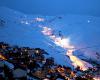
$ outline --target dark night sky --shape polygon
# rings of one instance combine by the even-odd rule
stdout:
[[[53,15],[68,14],[76,14],[89,15],[96,16],[100,16],[100,0],[0,0],[0,6],[4,6],[14,9],[21,11],[25,13],[32,14],[36,14],[49,15]]]

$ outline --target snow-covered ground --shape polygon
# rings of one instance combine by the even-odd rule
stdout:
[[[81,15],[65,15],[51,16],[33,15],[28,15],[11,9],[4,7],[0,7],[0,18],[6,21],[5,25],[4,26],[0,26],[0,41],[3,41],[8,43],[12,45],[26,46],[33,47],[38,47],[44,49],[51,55],[48,55],[54,57],[57,63],[58,63],[72,67],[72,61],[73,63],[73,64],[78,65],[78,63],[83,64],[85,63],[85,65],[92,66],[92,65],[79,59],[79,58],[84,57],[84,59],[90,59],[99,62],[100,60],[97,56],[96,53],[96,52],[100,53],[100,28],[100,17],[87,16]],[[75,61],[76,59],[80,61],[80,62],[75,63]],[[80,55],[81,55],[81,57],[77,56]],[[75,60],[72,59],[74,58]],[[76,54],[73,54],[74,53]]]

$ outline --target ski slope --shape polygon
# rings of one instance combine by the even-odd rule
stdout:
[[[86,66],[87,64],[87,67],[92,67],[92,65],[86,62],[81,60],[81,58],[87,59],[91,59],[98,62],[99,64],[100,59],[98,59],[95,53],[98,52],[100,52],[100,35],[99,37],[100,31],[99,27],[100,23],[100,18],[98,17],[89,16],[79,15],[65,15],[51,16],[33,15],[28,15],[11,9],[4,7],[0,7],[0,18],[6,21],[5,26],[0,26],[0,41],[3,41],[8,43],[12,45],[25,46],[34,47],[38,47],[44,49],[51,55],[48,55],[54,57],[57,63],[64,65],[71,66],[69,67],[77,66],[79,62],[75,63],[75,62],[73,59],[73,57],[79,61],[83,63],[81,63],[83,66],[84,62]],[[72,50],[72,53],[70,54],[69,55],[68,51]],[[80,55],[81,55],[81,57],[77,56]],[[75,65],[73,65],[74,63]]]

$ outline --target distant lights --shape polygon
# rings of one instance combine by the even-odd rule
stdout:
[[[44,26],[42,31],[41,31],[44,35],[48,35],[48,36],[52,35],[53,32],[51,28],[45,27]]]
[[[33,19],[27,20],[21,20],[20,22],[21,24],[25,24],[28,25],[33,23],[34,22],[42,22],[46,20],[44,18],[40,18],[38,17]]]
[[[86,21],[89,23],[92,21],[88,20]]]
[[[42,27],[43,29],[41,32],[45,35],[49,36],[54,42],[55,44],[62,47],[67,49],[68,48],[74,48],[74,47],[70,45],[70,38],[69,37],[67,38],[61,38],[61,36],[57,37],[56,36],[55,34],[54,36],[54,31],[52,29],[45,26],[46,27]]]
[[[21,24],[25,24],[27,25],[31,24],[27,21],[22,20],[21,23]]]
[[[59,36],[59,37],[55,35],[53,30],[50,28],[46,27],[42,27],[43,30],[41,31],[44,35],[48,36],[52,41],[53,39],[53,41],[56,45],[61,47],[67,50],[66,56],[67,54],[70,58],[70,60],[74,63],[71,63],[75,66],[74,67],[80,66],[82,70],[86,70],[89,68],[87,67],[92,67],[92,65],[80,59],[73,55],[73,51],[75,51],[75,47],[72,45],[71,45],[70,41],[70,37],[65,38],[63,37],[62,39],[62,36]]]
[[[44,18],[40,18],[39,17],[35,18],[36,21],[41,22],[45,21],[45,19]]]
[[[39,50],[35,50],[35,53],[38,54],[39,52]]]
[[[70,44],[70,39],[69,38],[65,38],[61,39],[60,37],[56,38],[55,39],[55,44],[57,44],[57,45],[62,47],[65,48],[73,48]]]

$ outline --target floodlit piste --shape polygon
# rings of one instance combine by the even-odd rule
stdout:
[[[14,80],[18,79],[23,80],[99,80],[100,78],[100,46],[100,10],[99,12],[100,1],[98,0],[86,0],[82,1],[76,0],[75,1],[71,0],[58,0],[60,1],[54,0],[50,0],[52,1],[46,0],[41,1],[37,0],[8,0],[10,1],[4,0],[0,0],[0,80],[4,80],[5,79],[10,80]]]

